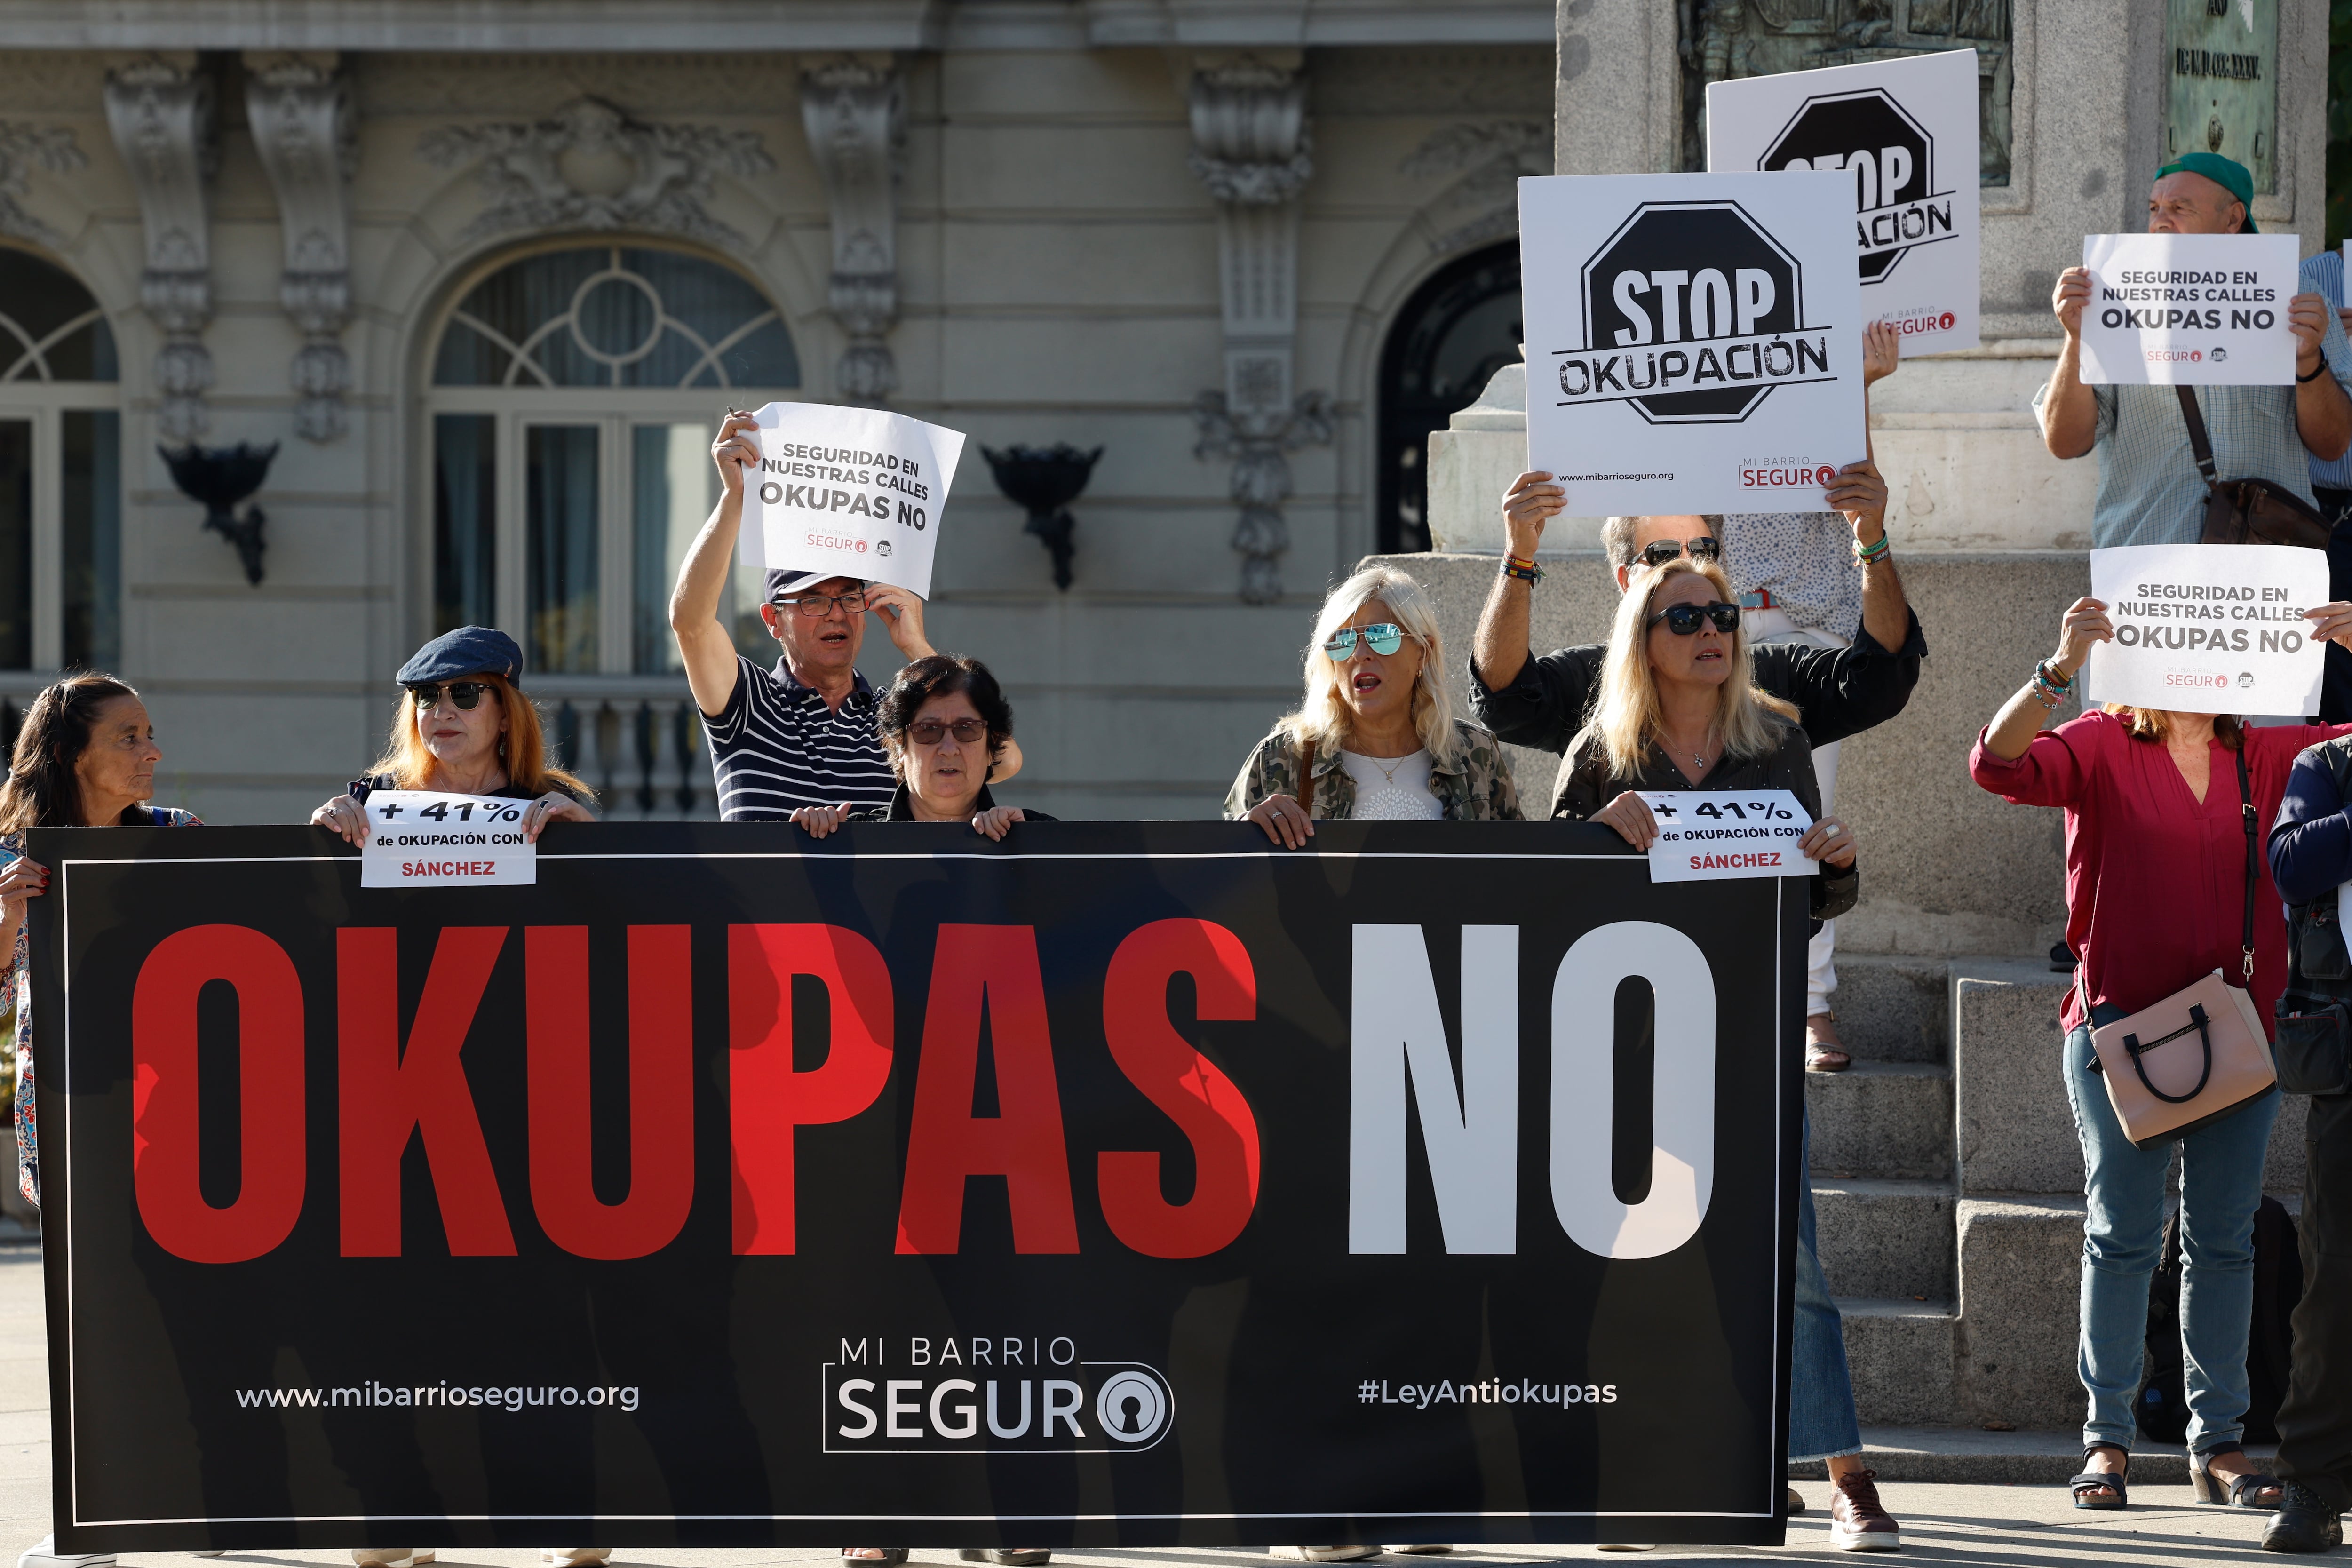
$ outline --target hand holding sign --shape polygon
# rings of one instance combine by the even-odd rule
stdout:
[[[767,568],[820,572],[895,586],[928,597],[938,525],[965,437],[961,433],[879,409],[772,401],[755,413],[758,457],[746,466],[725,433],[717,448],[723,475],[732,457],[742,482],[745,560],[757,539],[759,559]],[[889,617],[895,642],[906,618]]]
[[[1816,825],[1792,793],[1783,790],[1753,791],[1642,791],[1622,795],[1595,818],[1606,820],[1608,810],[1627,802],[1643,808],[1655,833],[1647,847],[1653,882],[1813,874],[1817,858],[1843,867],[1854,859],[1854,842],[1842,824],[1827,821]]]
[[[2300,330],[2289,302],[2297,300],[2298,249],[2294,236],[2152,233],[2085,236],[2080,299],[2076,295],[2073,270],[2061,281],[2054,302],[2063,324],[2076,311],[2084,384],[2285,385],[2294,382]],[[2324,306],[2310,314],[2312,324],[2325,330]]]
[[[2316,710],[2321,684],[2323,637],[2341,637],[2352,626],[2327,600],[2328,566],[2323,551],[2278,546],[2145,545],[2092,551],[2092,599],[2107,621],[2101,628],[2085,617],[2081,636],[2091,643],[2084,700],[2195,713],[2307,713]]]
[[[369,834],[360,848],[363,888],[536,884],[536,833],[548,816],[548,802],[418,791],[373,790],[362,804]]]

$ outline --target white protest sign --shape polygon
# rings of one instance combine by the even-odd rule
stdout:
[[[1678,791],[1636,793],[1650,807],[1661,832],[1647,853],[1653,882],[1779,876],[1810,876],[1821,868],[1797,849],[1797,841],[1813,824],[1795,795],[1783,789],[1738,792]]]
[[[2303,612],[2329,602],[2328,562],[2325,551],[2273,546],[2184,544],[2116,547],[2091,551],[2091,595],[2107,605],[2115,639],[2094,644],[2086,668],[2085,700],[2199,713],[2304,714],[2318,710],[2325,646],[2310,639]]]
[[[746,474],[742,535],[747,564],[754,548],[764,568],[818,572],[887,584],[929,598],[938,527],[965,437],[962,433],[885,410],[773,401],[756,411],[762,458],[758,472]]]
[[[1713,82],[1706,89],[1707,159],[1712,171],[1839,170],[1849,181],[1864,321],[1892,323],[1903,335],[1906,354],[1979,347],[1979,65],[1976,50],[1963,49]]]
[[[1864,458],[1860,289],[1851,238],[1852,176],[1837,172],[1525,177],[1519,180],[1530,468],[1550,472],[1567,487],[1570,510],[1582,515],[1818,510],[1838,468]]]
[[[514,885],[535,885],[537,845],[525,841],[520,824],[528,801],[426,791],[374,790],[362,805],[372,832],[361,850],[362,888]]]
[[[2288,304],[2297,290],[2299,242],[2294,235],[2086,235],[2083,263],[2091,275],[2091,292],[2080,316],[2081,379],[2093,384],[2293,384],[2297,344],[2288,324]]]

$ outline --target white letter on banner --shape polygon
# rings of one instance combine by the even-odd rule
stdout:
[[[1465,925],[1462,930],[1461,1002],[1463,1073],[1459,1094],[1422,928],[1416,925],[1372,924],[1352,928],[1349,1251],[1357,1255],[1406,1251],[1406,1073],[1410,1073],[1446,1248],[1454,1254],[1510,1254],[1516,1250],[1517,1087],[1517,927]]]
[[[1696,1235],[1710,1202],[1715,1134],[1717,1008],[1711,969],[1697,945],[1680,931],[1650,921],[1620,921],[1590,931],[1568,950],[1557,973],[1552,1003],[1551,1185],[1556,1213],[1569,1237],[1590,1253],[1614,1258],[1647,1258],[1671,1252]],[[1654,1094],[1651,1188],[1643,1202],[1629,1206],[1617,1197],[1612,1178],[1614,994],[1623,978],[1647,979],[1654,996]]]

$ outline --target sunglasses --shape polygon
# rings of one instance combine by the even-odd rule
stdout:
[[[975,718],[966,718],[950,722],[935,720],[919,721],[908,725],[905,733],[914,743],[928,746],[939,744],[945,735],[951,733],[959,743],[972,744],[982,741],[987,731],[984,721]]]
[[[1674,635],[1685,637],[1696,634],[1706,621],[1711,620],[1718,633],[1731,635],[1739,625],[1740,608],[1737,605],[1717,602],[1706,605],[1682,604],[1672,605],[1651,616],[1646,624],[1654,626],[1663,620]]]
[[[446,689],[452,703],[460,710],[471,710],[477,707],[483,694],[492,689],[487,682],[461,680],[446,683]],[[418,710],[429,710],[437,704],[445,687],[439,684],[412,686],[406,689]]]
[[[1687,553],[1695,561],[1710,562],[1719,560],[1721,552],[1720,540],[1709,534],[1687,541],[1656,540],[1644,546],[1638,558],[1642,565],[1655,569]]]
[[[833,606],[837,605],[845,613],[855,616],[865,612],[867,601],[865,591],[856,591],[837,595],[782,598],[771,601],[780,611],[793,610],[805,618],[822,618],[829,615]]]
[[[1392,656],[1398,652],[1405,634],[1400,626],[1392,623],[1381,623],[1360,628],[1344,627],[1333,634],[1323,646],[1324,652],[1335,662],[1344,660],[1352,653],[1360,636],[1372,653],[1383,657]]]

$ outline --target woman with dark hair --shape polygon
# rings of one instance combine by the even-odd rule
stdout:
[[[361,846],[368,834],[363,801],[373,789],[424,790],[529,801],[520,823],[526,839],[533,842],[550,821],[596,821],[585,803],[593,794],[585,783],[548,762],[543,729],[536,707],[515,683],[522,656],[514,639],[492,628],[467,626],[425,644],[398,671],[395,679],[406,693],[395,712],[385,752],[350,792],[325,802],[310,819]]]
[[[977,659],[933,654],[902,668],[878,706],[877,730],[899,781],[887,806],[858,810],[850,805],[798,808],[789,819],[821,838],[845,821],[936,822],[969,821],[974,830],[1000,842],[1014,822],[1054,820],[1039,811],[996,805],[987,788],[1012,739],[1013,711],[993,675]]]
[[[32,827],[197,826],[194,815],[175,808],[148,806],[161,754],[147,710],[132,687],[106,675],[84,672],[60,679],[34,699],[16,739],[6,784],[0,786],[0,847],[9,858],[0,871],[0,940],[13,953],[11,980],[16,1076],[15,1116],[20,1191],[37,1206],[40,1200],[26,916],[29,900],[46,891],[48,871],[25,856],[26,834]],[[113,1554],[58,1554],[53,1534],[25,1551],[19,1568],[111,1568]]]

